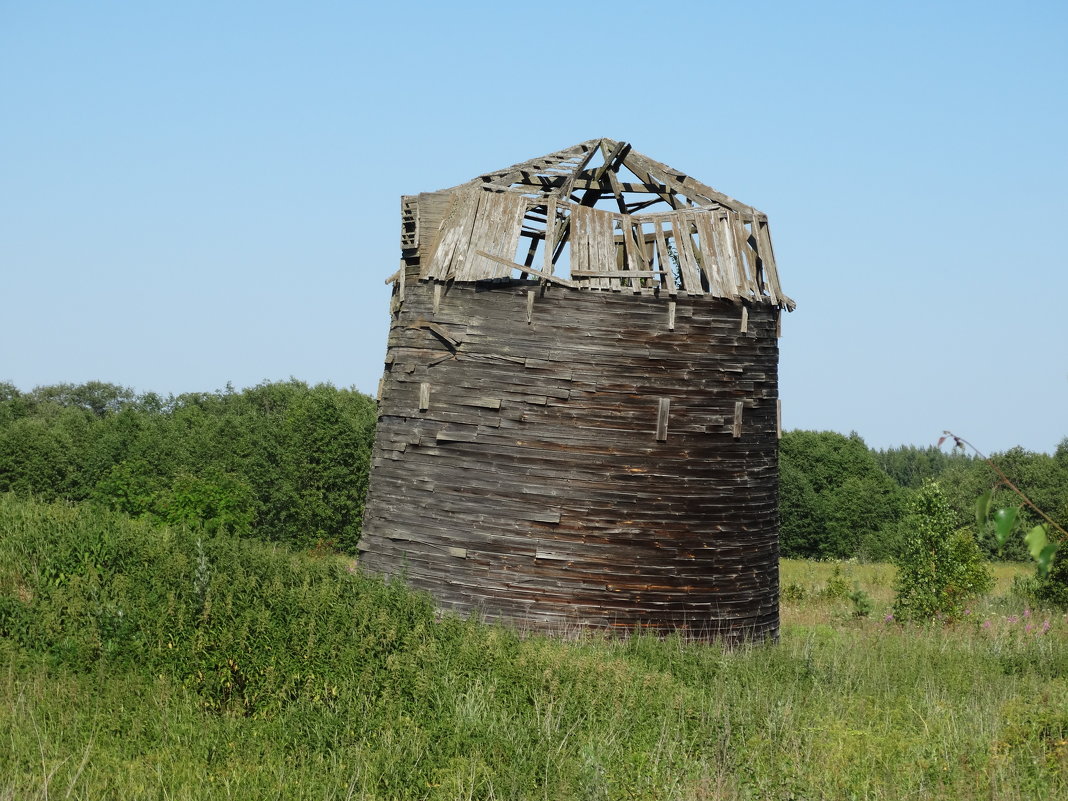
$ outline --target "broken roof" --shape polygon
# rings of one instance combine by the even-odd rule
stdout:
[[[792,308],[796,304],[781,291],[766,215],[676,169],[638,153],[627,143],[602,137],[486,174],[434,195],[448,196],[428,252],[420,255],[421,279],[471,281],[516,277],[533,278],[577,289],[699,295]],[[417,204],[420,197],[405,197],[406,209]]]

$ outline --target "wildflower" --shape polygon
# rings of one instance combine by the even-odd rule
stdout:
[[[963,613],[966,617],[972,614],[972,610],[969,608],[970,609],[965,609]]]
[[[894,615],[891,613],[886,615],[884,622],[889,623],[893,622],[894,620]]]
[[[1019,617],[1015,615],[1011,615],[1007,617],[1007,622],[1011,624],[1014,623],[1018,622],[1019,618]]]
[[[1047,619],[1043,622],[1040,633],[1044,635],[1050,630],[1051,626],[1050,621]]]
[[[1025,629],[1025,633],[1026,633],[1030,634],[1034,627],[1032,623],[1030,623],[1030,622],[1026,624]]]
[[[982,627],[985,631],[991,628],[991,621],[988,619],[983,622]]]
[[[1031,610],[1029,608],[1025,608],[1023,615],[1024,618],[1030,618],[1032,614]]]

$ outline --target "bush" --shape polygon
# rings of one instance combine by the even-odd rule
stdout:
[[[895,584],[894,616],[899,620],[926,620],[939,616],[954,618],[962,613],[968,600],[987,592],[994,586],[992,573],[971,531],[955,528],[952,512],[939,486],[929,481],[917,494],[910,506],[910,512],[906,520],[912,531],[897,562],[898,572]]]
[[[785,433],[780,443],[780,544],[782,555],[788,558],[851,558],[857,556],[865,542],[870,543],[886,529],[893,527],[900,517],[906,492],[881,470],[872,453],[857,434],[846,436],[832,432],[793,431]]]
[[[46,655],[74,671],[137,669],[171,677],[194,693],[205,710],[246,715],[266,714],[295,703],[325,707],[338,703],[336,687],[353,674],[364,676],[359,689],[371,695],[408,691],[407,680],[418,681],[418,666],[406,665],[412,676],[399,677],[389,656],[399,651],[414,654],[432,632],[470,636],[462,620],[438,624],[429,598],[351,571],[339,558],[299,558],[287,550],[227,535],[182,527],[160,527],[99,508],[59,504],[45,505],[0,493],[0,637]]]
[[[1040,600],[1057,606],[1068,607],[1068,552],[1062,544],[1062,550],[1054,559],[1048,575],[1034,580],[1034,595]]]
[[[8,384],[0,384],[0,492],[11,491],[45,500],[92,501],[100,505],[158,524],[198,525],[211,530],[221,529],[300,547],[328,545],[354,554],[359,539],[376,415],[375,401],[359,392],[293,381],[262,384],[239,392],[193,393],[163,399],[151,393],[136,397],[131,390],[100,383],[40,387],[25,395]]]

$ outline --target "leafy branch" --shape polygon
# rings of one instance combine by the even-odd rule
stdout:
[[[939,448],[949,438],[953,439],[955,447],[961,450],[970,449],[982,461],[994,470],[1000,479],[999,484],[1008,488],[1045,521],[1032,528],[1024,538],[1031,554],[1037,563],[1040,575],[1044,577],[1048,575],[1054,555],[1059,548],[1059,544],[1068,541],[1068,532],[1039,507],[988,457],[967,440],[947,430],[938,441]],[[998,509],[994,514],[995,533],[999,547],[1003,547],[1013,529],[1022,506]],[[992,491],[988,490],[976,501],[976,523],[982,527],[989,515]],[[1050,531],[1059,531],[1058,542],[1049,542]]]

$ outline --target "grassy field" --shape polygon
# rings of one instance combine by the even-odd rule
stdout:
[[[998,588],[953,625],[902,626],[888,619],[894,571],[885,565],[784,562],[782,642],[733,650],[641,636],[618,642],[591,636],[566,643],[435,615],[427,600],[350,571],[339,560],[220,537],[202,540],[195,532],[156,529],[114,515],[0,497],[0,799],[84,798],[241,799],[1057,799],[1068,797],[1068,622],[1062,611],[1031,608],[1010,593],[1015,566],[997,566]]]

